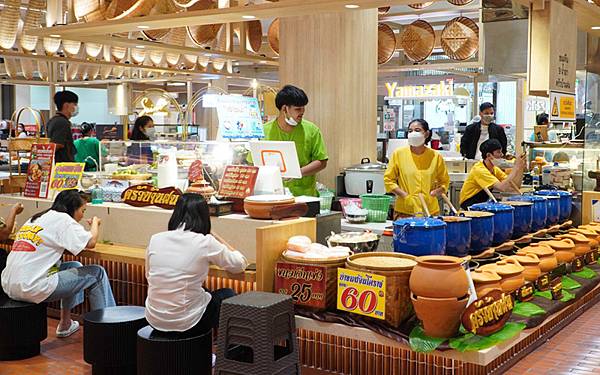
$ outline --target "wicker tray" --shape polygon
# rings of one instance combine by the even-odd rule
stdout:
[[[157,2],[150,12],[150,15],[167,14],[178,13],[179,9],[173,1],[169,0],[162,0]],[[145,37],[151,41],[161,40],[167,36],[172,29],[156,29],[154,30],[143,30],[142,33]]]
[[[268,28],[268,34],[267,32],[268,42],[270,47],[275,53],[275,54],[279,55],[279,18],[275,18]]]
[[[396,47],[396,37],[391,27],[383,23],[378,23],[378,64],[384,64],[391,60],[395,51]]]
[[[423,9],[428,7],[432,5],[434,3],[432,2],[423,2],[425,3],[420,3],[408,4],[408,6],[414,9]]]
[[[118,62],[122,62],[125,58],[127,54],[127,48],[116,46],[112,46],[111,50],[111,54],[115,61]]]
[[[391,7],[389,6],[385,6],[387,7],[379,7],[378,10],[378,15],[383,15],[387,14],[390,11]]]
[[[85,49],[86,55],[92,58],[97,58],[100,54],[102,51],[103,44],[93,43],[85,43]]]
[[[466,17],[457,17],[449,21],[444,28],[441,35],[441,46],[447,56],[452,59],[461,61],[466,60],[475,55],[479,47],[479,29],[476,23],[472,20]]]
[[[428,22],[421,20],[417,20],[409,25],[403,27],[399,37],[400,41],[400,45],[404,51],[404,53],[412,62],[419,62],[423,61],[429,57],[434,49],[435,41],[435,32],[432,26]]]
[[[42,43],[45,51],[47,55],[55,55],[58,51],[60,47],[61,43],[61,39],[57,38],[48,37],[44,37]]]

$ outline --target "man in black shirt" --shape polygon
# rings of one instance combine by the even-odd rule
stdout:
[[[57,114],[48,121],[47,126],[48,136],[51,142],[56,144],[55,162],[74,162],[76,150],[74,144],[70,119],[78,114],[78,96],[74,93],[70,91],[61,91],[54,94],[54,99],[57,109]]]

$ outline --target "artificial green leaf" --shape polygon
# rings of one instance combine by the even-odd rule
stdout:
[[[597,276],[597,273],[591,269],[587,267],[582,267],[584,268],[580,271],[571,273],[571,275],[584,279],[591,279]]]
[[[513,310],[513,314],[519,315],[525,317],[531,317],[545,314],[546,312],[545,310],[531,302],[516,302]]]
[[[548,291],[537,291],[533,294],[536,296],[542,297],[550,300],[552,299],[552,295],[551,291],[547,290]]]
[[[449,346],[454,349],[461,352],[468,351],[474,351],[483,350],[494,346],[502,342],[510,339],[516,335],[526,327],[526,325],[522,323],[518,323],[508,322],[500,331],[488,336],[482,336],[470,334],[464,335],[463,337],[453,338],[449,340]]]
[[[578,282],[567,276],[563,276],[562,279],[562,284],[563,290],[571,290],[576,289],[581,287],[581,284]]]
[[[447,340],[444,338],[436,338],[428,336],[425,334],[421,326],[415,326],[411,332],[409,336],[409,341],[411,349],[417,352],[424,352],[424,353],[433,351],[442,343]]]
[[[501,341],[509,340],[525,328],[526,324],[522,323],[508,322],[501,330],[489,336]]]
[[[566,290],[564,290],[562,291],[563,297],[561,298],[561,302],[567,302],[575,298],[575,295],[572,293]]]

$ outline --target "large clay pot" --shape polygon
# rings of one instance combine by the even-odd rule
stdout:
[[[549,247],[555,250],[555,255],[559,264],[567,263],[572,261],[575,257],[575,244],[572,239],[565,238],[563,239],[553,240],[540,242],[539,244],[545,246]]]
[[[596,225],[591,223],[590,224],[582,225],[577,228],[580,229],[585,229],[587,230],[596,232],[596,236],[595,240],[600,242],[600,225]]]
[[[410,277],[409,284],[412,293],[420,297],[435,298],[463,298],[468,292],[468,280],[466,272],[461,265],[463,259],[449,256],[423,256],[416,258],[417,264],[413,269]]]
[[[591,251],[592,249],[591,243],[589,238],[582,234],[574,232],[569,232],[569,233],[558,236],[556,238],[565,239],[570,239],[574,243],[574,247],[572,251],[574,252],[575,256],[581,256]]]
[[[523,275],[524,268],[515,259],[509,258],[504,259],[506,260],[502,260],[493,264],[486,265],[482,267],[485,270],[490,270],[496,272],[502,279],[500,282],[502,290],[505,292],[512,292],[519,288],[525,283],[525,279]]]
[[[446,338],[454,337],[458,332],[461,316],[465,309],[468,302],[469,296],[467,295],[460,299],[454,298],[431,298],[416,296],[412,293],[411,298],[417,317],[422,321],[425,334],[431,337]]]
[[[473,280],[478,298],[482,297],[488,293],[493,290],[502,290],[500,282],[501,281],[501,277],[493,271],[480,268],[471,272],[471,276]]]
[[[540,244],[532,245],[518,251],[516,255],[520,255],[535,254],[539,258],[540,262],[539,267],[542,272],[548,272],[554,270],[558,265],[558,261],[555,255],[555,251],[550,247],[546,245]]]
[[[524,268],[523,275],[526,281],[532,282],[536,280],[540,275],[541,277],[542,272],[539,266],[540,262],[539,258],[534,254],[530,253],[525,255],[516,255],[509,257],[516,260]]]
[[[598,246],[598,241],[597,239],[598,235],[596,231],[582,228],[574,228],[569,230],[569,233],[575,233],[584,235],[589,241],[589,246],[590,244],[591,249],[596,249]]]

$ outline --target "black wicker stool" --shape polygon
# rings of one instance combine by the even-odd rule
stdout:
[[[212,330],[202,335],[186,338],[172,338],[167,336],[161,335],[150,326],[146,326],[138,331],[137,336],[137,374],[140,375],[194,375],[205,374],[210,375],[212,370]]]
[[[144,307],[136,306],[117,306],[88,312],[84,317],[84,361],[92,365],[92,375],[103,375],[136,374],[136,335],[138,330],[147,324],[144,313]]]
[[[47,336],[47,327],[46,304],[34,304],[12,300],[5,296],[0,297],[0,360],[16,360],[29,358],[40,354],[40,344]]]
[[[217,352],[216,375],[235,374],[300,374],[298,360],[298,354],[296,338],[294,309],[291,297],[286,295],[261,292],[249,292],[224,300],[221,306]]]

